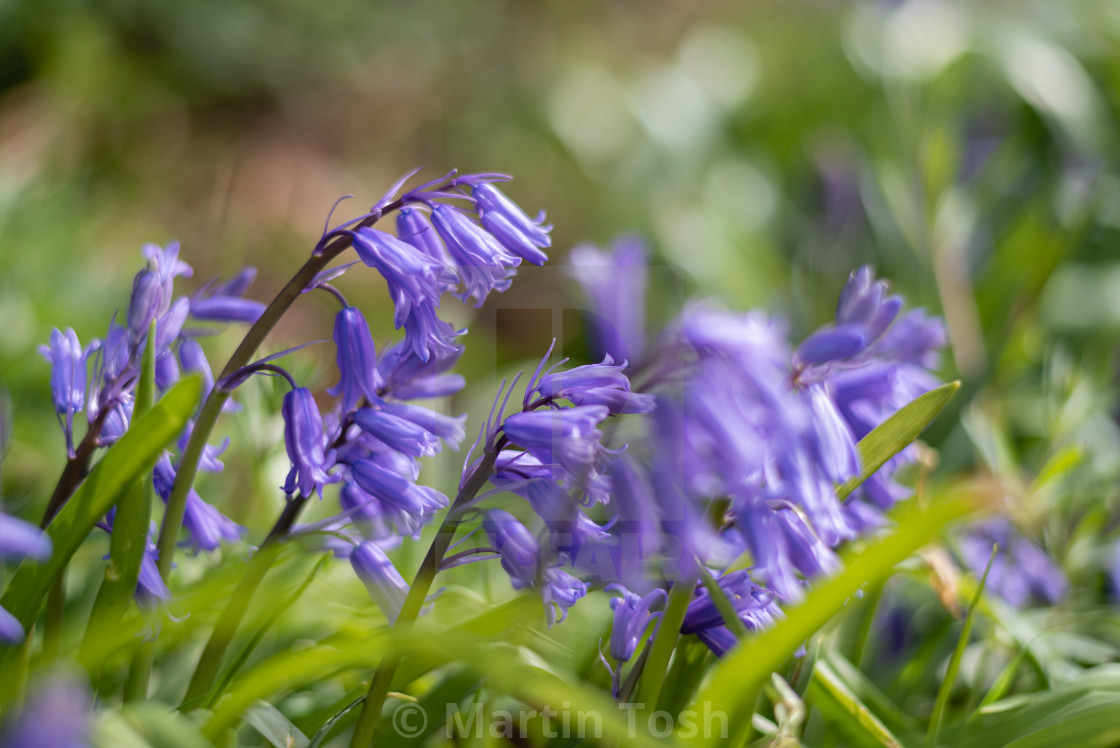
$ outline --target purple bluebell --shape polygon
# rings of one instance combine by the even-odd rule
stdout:
[[[569,558],[578,556],[580,547],[586,542],[601,540],[609,535],[602,527],[588,517],[569,493],[554,480],[544,479],[534,479],[518,492],[523,494],[532,507],[536,515],[540,517],[553,535],[553,550]]]
[[[334,454],[326,450],[326,440],[321,416],[313,395],[307,388],[297,387],[285,394],[282,405],[282,413],[285,423],[285,444],[292,467],[282,488],[289,496],[297,492],[308,497],[314,490],[321,494],[323,485],[335,481],[327,472],[332,467]]]
[[[188,531],[191,539],[189,545],[196,550],[212,551],[217,549],[223,541],[232,542],[240,539],[245,532],[245,528],[234,522],[200,497],[196,490],[192,488],[188,493],[184,517],[184,526]],[[157,494],[166,502],[171,492],[175,478],[175,471],[169,454],[165,452],[158,460],[153,471],[153,484]]]
[[[176,277],[190,277],[194,274],[192,267],[179,258],[179,244],[176,240],[167,244],[165,248],[149,243],[143,245],[142,250],[143,257],[148,260],[149,266],[154,267],[163,286],[160,314],[166,312],[173,298],[173,284]]]
[[[482,224],[490,230],[487,220],[500,219],[511,229],[515,231],[535,248],[547,248],[551,246],[549,234],[551,226],[545,225],[543,212],[535,219],[531,219],[523,210],[489,182],[480,182],[472,185],[472,194],[476,202]],[[524,258],[541,265],[547,258],[538,252],[543,259],[537,263],[529,257]]]
[[[535,388],[536,392],[540,397],[550,400],[558,398],[566,399],[577,405],[601,405],[607,407],[611,414],[639,414],[652,412],[654,405],[653,395],[631,392],[629,378],[623,373],[624,365],[615,365],[609,354],[602,363],[580,366],[564,371],[549,373],[541,377]]]
[[[759,630],[773,625],[782,615],[773,592],[754,583],[745,569],[723,575],[716,580],[748,630]],[[681,634],[695,634],[720,657],[736,644],[734,634],[726,628],[723,617],[705,587],[698,585],[694,599],[689,603],[681,629]]]
[[[405,346],[425,362],[436,349],[437,356],[454,347],[450,339],[459,333],[435,316],[434,309],[439,306],[442,293],[447,286],[456,282],[455,273],[450,267],[424,254],[412,246],[389,234],[368,227],[351,233],[355,249],[363,262],[377,270],[385,279],[395,306],[394,324],[399,329],[403,327],[406,331]]]
[[[448,504],[447,497],[432,488],[419,485],[367,458],[356,462],[349,467],[351,480],[344,489],[352,491],[360,490],[381,503],[383,514],[394,523],[403,535],[411,528],[417,537],[421,528],[436,512]]]
[[[838,325],[857,325],[865,329],[865,336],[869,341],[878,338],[894,320],[902,306],[902,299],[898,296],[887,296],[887,283],[883,280],[875,280],[872,269],[868,266],[863,266],[852,273],[839,296],[836,312],[836,321]]]
[[[491,291],[504,291],[509,288],[515,268],[522,260],[508,251],[491,235],[470,220],[461,210],[441,204],[435,204],[432,209],[432,223],[443,241],[458,272],[464,288],[460,298],[464,301],[473,297],[476,306],[480,306]]]
[[[1014,607],[1024,607],[1032,602],[1055,603],[1065,596],[1069,585],[1064,573],[1056,562],[1039,546],[1027,538],[1005,517],[996,517],[973,525],[964,530],[959,540],[960,554],[968,568],[978,577],[982,575],[991,556],[993,545],[998,544],[999,548],[988,575],[987,590],[997,595]]]
[[[823,328],[813,333],[800,344],[794,353],[794,362],[802,366],[849,358],[865,348],[868,342],[862,326],[853,323]]]
[[[565,618],[569,608],[586,594],[586,585],[574,576],[553,565],[545,564],[541,556],[542,550],[538,541],[520,521],[504,510],[492,509],[484,515],[483,528],[500,557],[502,566],[509,576],[514,589],[536,588],[540,592],[550,625]]]
[[[454,449],[458,449],[465,436],[465,427],[466,415],[455,417],[442,414],[425,407],[406,403],[394,402],[387,402],[380,407],[383,412],[411,422],[434,435]]]
[[[149,541],[146,551],[142,558],[135,594],[138,603],[151,607],[158,602],[170,599],[171,593],[163,579],[158,567],[158,550],[155,544]]]
[[[360,310],[353,307],[346,307],[336,315],[334,327],[334,339],[336,346],[339,383],[327,392],[333,396],[340,396],[342,411],[348,411],[354,408],[363,397],[370,403],[379,402],[378,388],[381,384],[377,366],[377,357],[368,323]]]
[[[137,343],[147,334],[149,326],[157,317],[160,313],[163,300],[163,284],[156,269],[148,268],[139,272],[134,279],[127,319],[129,333],[131,344],[135,347]]]
[[[666,603],[667,597],[665,590],[657,588],[642,596],[635,594],[619,583],[606,586],[607,591],[615,591],[620,593],[621,597],[611,598],[610,605],[613,612],[613,620],[609,648],[610,655],[619,663],[627,661],[632,657],[642,637],[652,622],[660,618],[661,612],[653,612],[653,608]]]
[[[199,342],[193,338],[186,338],[179,346],[179,359],[185,371],[201,374],[204,383],[202,395],[202,399],[206,398],[214,385],[214,378],[211,367]]]
[[[0,748],[86,748],[94,744],[92,709],[93,698],[87,686],[76,677],[57,671],[34,685],[25,704],[14,715],[0,732]]]
[[[258,301],[242,298],[256,277],[256,268],[246,267],[238,274],[223,284],[211,283],[190,298],[190,315],[197,320],[235,323],[239,322],[250,323],[255,322],[265,310],[265,305]]]
[[[0,560],[21,560],[27,558],[43,561],[50,557],[52,548],[49,537],[32,524],[0,512]],[[0,642],[16,643],[22,640],[24,635],[23,626],[9,613],[0,606]]]
[[[391,625],[395,623],[409,591],[409,586],[383,550],[375,543],[364,541],[355,545],[350,555],[350,561],[358,577],[362,581],[376,605],[382,610]]]
[[[180,371],[175,355],[169,351],[157,358],[155,362],[155,382],[158,390],[161,392],[165,391],[175,384],[180,379]],[[203,392],[203,400],[207,393]]]
[[[370,408],[361,408],[354,413],[353,422],[364,431],[393,449],[413,457],[433,455],[441,450],[441,442],[438,437],[410,420],[392,414],[385,410]]]
[[[428,219],[419,211],[413,208],[404,208],[397,213],[396,225],[398,238],[414,247],[424,254],[432,259],[447,265],[451,265],[443,244]],[[458,286],[457,279],[445,286],[444,291],[454,290]]]
[[[602,453],[599,426],[609,415],[609,411],[605,406],[589,405],[561,409],[524,412],[512,414],[505,420],[502,429],[509,441],[526,449],[543,462],[557,462],[575,476],[579,476],[587,472]]]
[[[463,346],[454,346],[449,350],[437,350],[434,355],[425,360],[416,355],[409,347],[400,342],[385,350],[377,363],[386,394],[404,400],[438,398],[456,393],[465,386],[465,379],[460,375],[448,372],[456,364],[463,351]]]
[[[68,328],[65,333],[57,329],[52,330],[49,346],[40,346],[40,352],[51,364],[51,389],[54,406],[62,424],[66,438],[68,451],[72,451],[73,431],[73,415],[83,410],[87,383],[87,360],[90,350],[83,351],[75,332],[72,328]]]
[[[610,252],[601,251],[590,245],[579,245],[570,252],[571,274],[582,286],[590,306],[587,317],[592,351],[596,356],[611,355],[615,360],[632,362],[644,358],[646,334],[646,293],[648,282],[647,253],[644,243],[636,237],[622,237],[615,242]]]
[[[491,509],[485,513],[482,526],[493,546],[500,556],[502,566],[510,578],[515,589],[524,589],[534,586],[539,580],[541,573],[541,549],[537,540],[524,524],[508,512],[498,509]]]

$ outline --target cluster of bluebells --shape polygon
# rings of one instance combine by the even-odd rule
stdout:
[[[1051,557],[1039,546],[1025,536],[1007,517],[998,516],[973,525],[961,533],[958,543],[961,558],[966,566],[979,578],[991,562],[985,589],[995,594],[1014,607],[1023,607],[1033,602],[1056,603],[1064,597],[1069,586],[1064,573]],[[993,546],[998,546],[995,557],[991,558]]]
[[[179,258],[179,244],[172,242],[164,248],[149,244],[141,250],[147,264],[135,277],[124,324],[112,317],[106,335],[82,347],[73,329],[52,331],[49,345],[42,346],[41,352],[51,364],[51,392],[71,460],[117,441],[130,426],[142,359],[146,346],[153,346],[156,388],[161,393],[177,382],[182,372],[199,372],[209,389],[215,380],[198,338],[214,333],[213,327],[196,323],[247,323],[258,319],[265,305],[243,297],[256,276],[255,269],[247,268],[225,283],[211,282],[191,296],[175,296],[175,279],[192,276],[192,268]],[[192,490],[187,501],[185,523],[189,532],[189,545],[196,550],[215,550],[223,540],[240,538],[242,529]],[[142,600],[168,597],[167,589],[156,567],[154,542],[144,559],[136,595]],[[165,450],[152,474],[155,491],[166,501],[175,480],[176,457]],[[220,472],[223,446],[206,446],[200,469]],[[85,411],[87,423],[81,445],[75,450],[74,416]],[[189,423],[178,444],[184,447],[192,429]],[[112,513],[99,526],[112,532]]]
[[[695,580],[699,563],[718,569],[737,568],[748,558],[750,567],[721,575],[719,583],[748,629],[762,628],[781,616],[779,603],[800,600],[809,580],[836,567],[835,546],[885,522],[884,513],[908,493],[895,479],[897,471],[918,458],[912,449],[903,450],[845,500],[837,499],[836,487],[859,473],[858,441],[909,401],[940,384],[934,372],[946,337],[942,322],[919,309],[904,313],[901,302],[866,266],[854,272],[840,294],[835,321],[793,345],[784,322],[758,311],[735,313],[704,302],[690,303],[649,349],[644,344],[646,273],[643,248],[634,239],[622,239],[610,253],[583,246],[573,253],[573,276],[583,287],[590,307],[588,336],[597,353],[631,358],[625,372],[642,375],[645,390],[656,394],[656,407],[642,441],[617,458],[609,470],[612,497],[606,540],[584,555],[593,576],[613,572],[622,596],[614,605],[614,631],[645,630],[652,590],[663,589],[673,580]],[[720,655],[736,640],[699,584],[681,632],[695,634]],[[621,664],[634,654],[612,637],[611,655]]]

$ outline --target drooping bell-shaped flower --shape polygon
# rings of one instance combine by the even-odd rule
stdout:
[[[285,444],[292,467],[282,489],[290,495],[298,491],[299,495],[308,495],[317,490],[321,496],[322,486],[335,480],[327,473],[333,463],[333,452],[328,453],[321,415],[311,391],[302,387],[296,387],[285,394],[282,405],[282,413],[285,423]]]
[[[510,442],[527,449],[543,462],[558,462],[574,475],[580,476],[590,469],[602,451],[598,426],[610,415],[607,407],[599,405],[587,405],[555,410],[530,411],[512,414],[505,421],[502,428]]]
[[[381,548],[373,542],[363,541],[355,546],[350,554],[350,561],[358,577],[362,581],[374,602],[384,613],[390,624],[395,623],[410,589],[407,583]]]
[[[508,251],[493,236],[473,222],[461,211],[443,204],[435,204],[432,210],[432,223],[443,241],[463,283],[462,301],[473,298],[476,306],[480,306],[491,291],[504,291],[509,288],[515,268],[522,260]]]
[[[611,656],[619,662],[628,661],[633,655],[642,637],[651,623],[660,617],[661,613],[651,611],[654,607],[665,604],[667,599],[665,590],[658,588],[642,596],[633,593],[621,584],[607,585],[607,590],[620,592],[622,596],[611,599],[610,606],[613,612],[613,619],[609,649]]]
[[[334,337],[337,353],[337,362],[340,378],[338,384],[328,390],[329,394],[341,397],[341,407],[344,412],[353,409],[364,396],[370,403],[379,402],[378,388],[381,383],[377,368],[377,358],[369,326],[362,312],[354,307],[346,307],[335,316]]]
[[[439,452],[442,445],[438,437],[414,422],[381,409],[363,408],[355,412],[353,418],[355,424],[368,434],[379,440],[387,446],[402,453],[413,457],[428,456]]]
[[[635,414],[652,412],[654,405],[653,395],[631,392],[629,378],[623,373],[624,365],[615,365],[609,354],[602,363],[579,366],[565,371],[554,372],[542,376],[535,389],[542,398],[564,398],[577,405],[601,405],[607,407],[611,414]]]

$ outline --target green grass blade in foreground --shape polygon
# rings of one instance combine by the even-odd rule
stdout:
[[[861,467],[860,473],[836,488],[837,499],[843,500],[895,455],[914,441],[943,408],[960,387],[960,381],[953,381],[923,394],[904,406],[863,438],[858,445]]]
[[[51,585],[95,526],[138,480],[140,476],[152,469],[161,451],[179,435],[198,404],[202,383],[199,375],[190,375],[178,383],[146,414],[136,420],[125,434],[104,455],[81,486],[46,529],[54,547],[52,557],[43,564],[24,563],[16,572],[0,603],[17,618],[26,629],[30,628]],[[5,670],[18,647],[0,647],[0,673]]]
[[[885,746],[889,748],[901,748],[902,743],[842,681],[840,677],[826,661],[817,661],[806,695],[806,701],[819,709],[827,722],[830,730],[834,727],[845,735],[853,744],[861,746]]]
[[[946,674],[938,690],[929,724],[926,741],[927,748],[936,744],[938,735],[952,688],[959,670],[964,651],[967,646],[975,613],[980,602],[989,572],[998,552],[998,545],[994,545],[986,567],[968,610],[961,633],[947,668]]]
[[[787,618],[765,632],[745,640],[723,658],[714,670],[708,684],[694,701],[693,708],[725,712],[731,719],[731,739],[744,734],[749,725],[755,696],[762,685],[802,644],[843,608],[850,597],[864,584],[876,584],[892,574],[896,565],[935,537],[945,526],[969,513],[977,502],[965,495],[940,498],[928,509],[912,511],[900,518],[898,525],[888,534],[870,543],[854,558],[845,554],[843,569],[831,578],[820,580],[811,589],[803,602],[789,611]],[[707,739],[697,738],[696,743],[711,745],[721,744],[717,735]]]
[[[150,530],[152,497],[154,492],[151,478],[144,473],[123,496],[114,519],[113,532],[110,539],[110,553],[79,652],[79,660],[86,663],[93,642],[115,634],[131,600],[137,584]],[[154,353],[156,336],[156,324],[154,320],[150,326],[141,362],[140,376],[136,390],[132,419],[137,421],[154,406],[156,390]]]

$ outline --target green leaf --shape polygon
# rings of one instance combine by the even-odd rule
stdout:
[[[987,578],[998,552],[998,545],[993,545],[991,554],[969,608],[956,646],[949,662],[946,673],[938,690],[930,720],[927,734],[926,745],[933,746],[936,742],[950,694],[959,670],[964,651],[967,645],[975,613],[979,605]]]
[[[143,474],[120,500],[119,509],[115,516],[108,561],[79,651],[79,660],[87,664],[94,643],[114,636],[133,596],[137,584],[150,530],[153,486],[148,474]],[[154,355],[156,335],[156,322],[152,321],[143,353],[132,418],[139,419],[153,407],[156,389]]]
[[[273,705],[262,700],[258,700],[245,711],[244,720],[253,727],[276,748],[309,748],[309,739],[290,720]]]
[[[96,748],[213,748],[213,744],[202,737],[196,726],[179,713],[162,704],[152,702],[128,706],[120,710],[105,710],[93,731],[92,744]]]
[[[664,613],[650,644],[647,645],[649,652],[641,674],[638,689],[638,703],[642,703],[652,710],[657,703],[665,674],[678,639],[678,634],[693,595],[695,584],[695,578],[692,577],[675,581],[670,591]]]
[[[838,499],[842,500],[846,497],[900,451],[913,442],[948,402],[960,386],[960,381],[954,381],[925,393],[904,406],[864,437],[858,444],[861,466],[860,473],[837,488],[836,492]]]
[[[945,526],[970,512],[976,500],[962,492],[950,497],[944,496],[925,509],[912,511],[901,519],[893,531],[871,542],[857,556],[846,553],[842,570],[831,578],[819,580],[810,591],[803,602],[789,611],[787,619],[780,624],[758,635],[744,640],[723,658],[713,671],[707,685],[693,702],[693,710],[707,707],[730,715],[732,740],[738,739],[748,728],[756,694],[765,681],[815,632],[841,610],[853,594],[864,584],[876,585],[893,573],[895,565],[932,540]],[[713,739],[696,738],[694,743],[710,745],[719,744]]]
[[[902,744],[863,702],[845,685],[840,677],[826,661],[817,661],[806,695],[806,700],[818,708],[824,716],[830,729],[835,728],[841,731],[855,744],[862,746],[900,748]]]
[[[137,481],[139,477],[152,469],[161,451],[180,434],[200,398],[202,382],[200,376],[192,375],[183,379],[164,396],[152,410],[134,421],[124,436],[110,448],[47,528],[54,551],[49,561],[39,564],[25,561],[16,572],[0,603],[29,630],[49,589],[94,527]],[[0,672],[4,672],[19,648],[4,646],[0,651]]]

